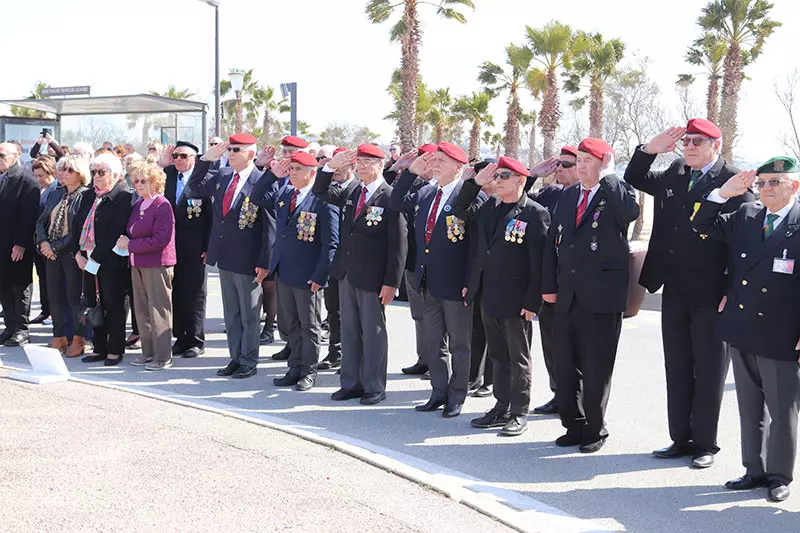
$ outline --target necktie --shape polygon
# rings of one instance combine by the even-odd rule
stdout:
[[[696,185],[697,182],[703,174],[701,170],[693,170],[691,174],[690,180],[688,185],[687,192],[692,190],[691,189]]]
[[[366,201],[367,187],[362,185],[362,187],[360,198],[356,209],[354,218],[358,217],[363,209],[365,205]]]
[[[581,220],[585,213],[588,203],[589,196],[591,191],[588,189],[582,189],[583,195],[580,203],[577,208],[576,215],[576,227],[578,226]]]
[[[226,216],[230,210],[235,194],[238,182],[240,178],[239,173],[235,173],[233,179],[230,184],[224,195],[222,205],[222,215]]]
[[[437,192],[436,196],[429,215],[427,221],[425,231],[425,242],[427,246],[429,243],[434,229],[438,211],[438,207],[442,196],[442,190],[440,187]]]
[[[294,214],[297,204],[297,199],[299,195],[299,191],[295,190],[292,195],[289,208],[290,214]]]
[[[767,223],[764,229],[764,237],[765,239],[769,238],[774,231],[774,225],[775,221],[780,217],[776,214],[767,214]]]

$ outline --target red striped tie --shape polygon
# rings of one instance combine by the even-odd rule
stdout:
[[[429,215],[427,220],[425,232],[425,242],[427,246],[429,243],[434,229],[437,216],[438,208],[443,192],[442,188],[439,188]]]

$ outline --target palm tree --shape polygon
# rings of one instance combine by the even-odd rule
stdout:
[[[486,131],[483,136],[483,141],[492,148],[495,152],[495,158],[498,159],[500,158],[501,148],[503,141],[503,136],[499,133],[493,133]]]
[[[719,125],[724,137],[722,156],[728,161],[732,160],[733,147],[737,133],[738,100],[743,76],[743,68],[754,61],[760,53],[765,41],[781,23],[768,18],[768,14],[774,5],[765,0],[713,0],[704,9],[698,23],[704,31],[717,32],[727,47],[727,51],[723,64],[723,82]]]
[[[716,32],[707,32],[697,39],[689,49],[686,58],[690,64],[707,68],[709,80],[706,99],[707,119],[717,124],[719,118],[719,81],[722,77],[723,69],[723,62],[727,54],[728,48],[726,44]]]
[[[528,113],[520,113],[520,124],[526,126],[530,126],[530,130],[528,138],[528,169],[533,168],[537,161],[536,144],[536,119],[537,117],[535,109]]]
[[[586,48],[575,56],[573,63],[574,73],[566,83],[567,90],[571,92],[578,92],[580,79],[585,77],[589,77],[589,136],[599,138],[603,136],[604,108],[604,97],[606,81],[615,72],[617,64],[623,59],[625,46],[623,42],[619,39],[604,40],[601,34],[581,34],[581,38],[586,44]]]
[[[276,99],[274,88],[269,86],[265,88],[258,87],[254,89],[250,100],[244,105],[248,115],[255,122],[260,115],[262,118],[262,122],[260,130],[260,139],[264,145],[269,144],[271,139],[271,129],[272,123],[276,116],[290,111],[290,107],[286,98]]]
[[[244,102],[254,94],[260,87],[257,82],[253,79],[253,68],[246,71],[243,81],[242,89],[238,98],[231,99],[223,102],[223,109],[226,116],[234,118],[233,124],[231,124],[230,118],[226,119],[227,124],[225,124],[227,130],[230,131],[231,125],[237,134],[243,130],[243,122]],[[222,80],[220,83],[220,92],[223,97],[232,91],[232,86],[230,80]]]
[[[453,111],[458,115],[461,120],[466,120],[471,123],[469,149],[468,147],[468,160],[480,159],[480,146],[481,138],[480,134],[482,125],[494,126],[493,118],[489,112],[489,105],[494,93],[484,91],[482,92],[473,92],[471,96],[463,96],[457,99],[453,107]]]
[[[13,105],[10,108],[11,115],[17,117],[41,119],[46,118],[47,113]],[[42,90],[50,86],[40,81],[37,82],[29,95],[25,99],[37,99],[50,98],[42,95]]]
[[[438,5],[422,0],[369,0],[365,12],[372,23],[384,23],[398,7],[402,7],[402,14],[399,20],[392,28],[390,34],[391,41],[400,41],[402,58],[401,63],[402,73],[401,90],[401,111],[398,122],[402,150],[406,152],[413,148],[417,124],[417,107],[419,76],[419,49],[421,42],[421,32],[418,8],[421,4],[436,5],[438,15],[446,19],[456,20],[462,24],[466,22],[465,16],[452,6],[465,6],[474,9],[476,5],[470,0],[439,0]]]
[[[434,143],[438,145],[442,142],[447,134],[451,132],[455,122],[458,120],[452,109],[453,101],[450,93],[449,88],[434,90],[431,95],[431,107],[426,116],[426,122],[432,126],[434,137]]]
[[[507,108],[507,116],[505,126],[505,152],[508,157],[518,158],[520,140],[519,117],[522,111],[519,100],[519,90],[522,83],[526,80],[534,53],[527,47],[510,44],[506,48],[506,64],[510,67],[509,71],[492,62],[485,62],[481,65],[478,80],[494,93],[508,91]]]
[[[553,156],[555,135],[557,130],[560,117],[558,88],[557,81],[557,70],[562,67],[567,70],[571,69],[573,56],[583,51],[589,45],[583,37],[574,35],[569,26],[556,21],[552,21],[539,30],[527,26],[527,35],[530,46],[534,54],[534,59],[542,65],[543,69],[534,69],[529,78],[533,86],[539,85],[544,79],[545,87],[542,104],[538,120],[541,128],[544,141],[543,155],[545,159]]]

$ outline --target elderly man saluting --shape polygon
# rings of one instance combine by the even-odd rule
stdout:
[[[741,477],[726,483],[726,489],[747,490],[761,486],[769,486],[768,499],[780,502],[788,498],[796,458],[798,414],[800,410],[800,305],[800,279],[795,271],[800,254],[800,206],[795,198],[800,187],[799,168],[795,159],[788,157],[776,157],[766,162],[755,171],[744,171],[733,176],[720,188],[713,190],[703,202],[693,220],[694,227],[701,233],[728,243],[730,249],[729,286],[726,304],[717,321],[717,331],[723,340],[728,341],[733,365],[740,419],[743,463],[747,472]],[[762,201],[745,203],[732,213],[721,213],[728,199],[744,196],[756,178]]]

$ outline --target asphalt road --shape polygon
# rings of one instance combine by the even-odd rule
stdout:
[[[217,378],[213,371],[227,363],[218,280],[213,273],[209,276],[208,349],[204,356],[193,360],[179,360],[168,372],[150,373],[126,364],[111,368],[68,361],[74,376],[148,391],[186,401],[222,406],[232,412],[275,421],[322,435],[331,435],[393,457],[424,470],[462,481],[462,485],[480,493],[495,493],[511,510],[530,510],[532,500],[586,521],[567,529],[588,531],[600,529],[645,532],[673,532],[800,531],[800,493],[781,504],[767,503],[765,490],[733,493],[722,488],[725,481],[741,475],[737,410],[732,374],[728,377],[720,424],[719,443],[722,449],[713,468],[700,471],[689,469],[689,459],[661,460],[650,457],[650,451],[669,444],[666,420],[666,400],[657,295],[647,298],[645,311],[624,323],[608,412],[610,440],[600,453],[587,455],[555,447],[553,442],[563,431],[556,417],[530,416],[528,432],[517,438],[502,438],[492,431],[473,430],[468,419],[492,407],[493,399],[469,398],[461,417],[447,421],[435,413],[416,413],[412,407],[428,399],[429,383],[401,375],[400,368],[414,361],[413,324],[404,303],[389,307],[390,350],[388,400],[372,408],[354,402],[330,402],[329,395],[338,388],[338,377],[330,371],[321,376],[312,392],[303,393],[271,386],[272,378],[283,374],[286,366],[268,359],[282,344],[262,348],[258,375],[245,381]],[[537,331],[534,343],[534,404],[542,403],[550,397]],[[0,356],[7,365],[24,366],[25,358],[19,349],[1,348]],[[49,328],[37,326],[33,340],[44,343],[49,339]]]

